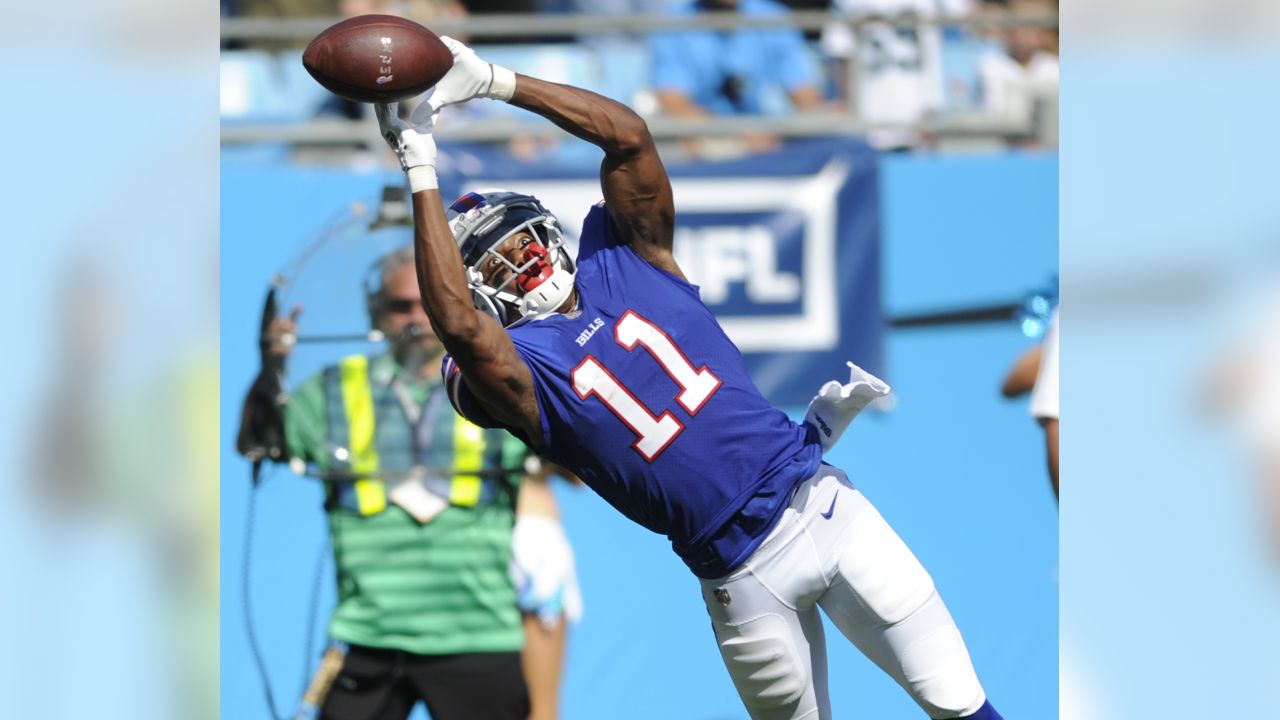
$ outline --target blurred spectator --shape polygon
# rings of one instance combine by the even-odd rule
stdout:
[[[1003,382],[1002,393],[1007,399],[1017,397],[1032,391],[1031,413],[1044,430],[1045,434],[1047,466],[1054,492],[1058,497],[1058,449],[1059,395],[1058,366],[1059,342],[1058,337],[1059,314],[1055,310],[1043,343],[1027,351],[1017,359]]]
[[[800,32],[793,29],[747,29],[727,31],[703,30],[656,32],[650,38],[652,53],[652,83],[659,107],[665,114],[680,118],[701,118],[713,115],[756,115],[785,111],[787,105],[798,110],[816,109],[823,104],[818,68],[811,57]],[[673,8],[672,13],[682,17],[708,13],[734,13],[746,16],[774,16],[787,13],[787,9],[771,0],[699,0]],[[752,135],[745,138],[748,147],[755,152],[775,148],[778,138]],[[784,97],[777,100],[769,95],[771,91]]]
[[[778,0],[790,10],[797,11],[808,11],[813,12],[830,10],[832,4],[832,0]],[[820,32],[816,30],[807,30],[803,32],[807,41],[817,41],[820,36]]]
[[[348,17],[372,13],[404,16],[425,23],[439,19],[447,19],[451,20],[465,17],[467,12],[464,6],[457,0],[339,0],[339,14]]]
[[[1056,50],[1057,43],[1055,30],[1045,27],[1024,27],[1005,28],[999,34],[1005,48],[1004,53],[992,52],[985,55],[979,60],[979,84],[981,105],[987,111],[1017,122],[1030,122],[1034,116],[1037,98],[1049,94],[1056,95],[1059,81],[1059,65]],[[1057,4],[1051,0],[1012,0],[1006,4],[1010,12],[1019,15],[1051,15],[1057,12]]]
[[[859,26],[855,33],[845,24],[832,24],[825,29],[822,38],[822,48],[830,63],[840,98],[860,120],[872,123],[915,125],[943,104],[942,31],[936,26],[897,26],[883,21]],[[935,18],[940,15],[963,15],[970,11],[970,0],[834,0],[833,8],[854,18],[870,15],[888,16],[911,15],[920,19]],[[867,140],[882,150],[898,150],[913,147],[921,142],[922,134],[918,130],[889,128],[870,131]]]
[[[642,16],[660,16],[666,13],[671,4],[668,0],[559,0],[555,3],[557,11],[576,14],[615,17]]]
[[[671,3],[667,0],[539,0],[539,12],[549,14],[567,14],[614,18],[626,18],[640,16],[664,16]],[[566,36],[560,40],[588,47],[608,46],[615,43],[628,43],[641,40],[643,33],[619,28],[580,33],[575,36]],[[606,75],[621,73],[630,76],[633,71],[628,67],[611,67],[602,59],[601,71]],[[614,98],[631,105],[631,98]],[[631,63],[618,63],[625,66]]]
[[[422,20],[444,17],[450,18],[465,15],[466,10],[458,0],[221,0],[226,15],[226,9],[234,10],[236,14],[252,17],[277,18],[334,17],[352,17],[364,14],[382,14],[402,16]]]
[[[548,14],[570,12],[568,0],[462,0],[467,12],[474,15],[501,15]],[[531,43],[559,43],[572,42],[575,38],[570,34],[549,34],[507,35],[497,38],[492,38],[493,42],[520,44]]]
[[[371,325],[388,339],[387,352],[345,357],[309,379],[283,400],[278,380],[297,333],[298,309],[268,325],[264,347],[264,369],[245,401],[238,450],[254,460],[294,458],[325,480],[327,509],[339,596],[328,629],[334,643],[304,699],[304,708],[328,720],[406,717],[420,699],[437,720],[462,720],[476,717],[548,720],[555,718],[566,623],[580,608],[572,560],[544,474],[524,475],[531,467],[527,448],[504,431],[480,429],[454,414],[439,374],[443,351],[423,308],[411,246],[386,255],[370,272],[366,292]],[[271,451],[283,437],[283,453]]]
[[[256,18],[294,18],[317,17],[333,17],[339,14],[339,0],[233,0],[239,15]]]

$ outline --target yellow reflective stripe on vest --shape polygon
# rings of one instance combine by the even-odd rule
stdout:
[[[480,475],[464,474],[468,471],[478,471],[483,468],[485,439],[483,429],[471,423],[460,416],[456,416],[454,431],[454,464],[456,472],[451,482],[449,499],[452,504],[460,506],[474,506],[479,502],[482,486]]]
[[[363,356],[349,356],[340,362],[341,389],[349,427],[349,459],[352,471],[358,474],[375,474],[379,468],[379,458],[374,438],[375,416],[368,376],[368,359]],[[376,479],[365,479],[354,482],[358,509],[362,515],[370,515],[383,511],[386,507],[386,495],[383,482]]]

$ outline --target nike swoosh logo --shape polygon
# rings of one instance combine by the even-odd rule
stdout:
[[[838,498],[838,493],[833,498],[830,506],[826,512],[820,513],[824,519],[830,519],[832,516],[836,502]]]

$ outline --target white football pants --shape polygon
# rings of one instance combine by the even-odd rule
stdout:
[[[883,518],[839,469],[824,464],[817,475],[799,486],[777,526],[746,562],[724,578],[701,581],[703,595],[723,659],[752,720],[830,719],[825,642],[819,607],[856,647],[901,685],[931,718],[959,718],[977,711],[986,699],[960,633],[927,572]]]

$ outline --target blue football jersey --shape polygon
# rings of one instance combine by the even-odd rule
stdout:
[[[590,211],[584,223],[577,262],[578,310],[514,326],[508,330],[517,350],[532,372],[541,418],[541,455],[577,474],[591,488],[630,519],[669,538],[675,550],[698,577],[721,577],[745,560],[774,526],[795,486],[818,471],[822,451],[813,430],[793,422],[764,398],[748,375],[741,354],[700,299],[697,287],[648,263],[627,246],[617,242],[603,202]],[[444,371],[456,409],[479,425],[495,425],[471,398],[451,359],[446,357]]]

